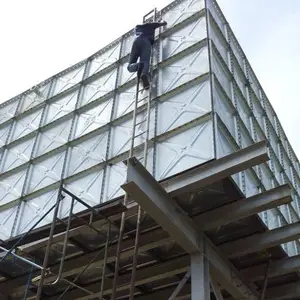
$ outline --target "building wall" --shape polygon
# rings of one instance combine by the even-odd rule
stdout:
[[[258,81],[250,65],[225,18],[217,4],[214,0],[207,0],[210,46],[213,94],[213,105],[215,113],[217,158],[233,152],[237,149],[245,147],[262,140],[267,140],[269,144],[269,151],[270,161],[233,177],[240,188],[247,197],[282,184],[290,184],[293,190],[293,202],[275,209],[263,212],[260,216],[266,225],[271,229],[279,227],[299,220],[299,185],[300,181],[299,162],[290,145],[274,110]],[[299,242],[292,242],[282,246],[291,255],[299,254]]]
[[[128,57],[133,39],[133,32],[129,32],[92,56],[0,106],[0,141],[1,145],[0,184],[0,239],[4,240],[10,237],[24,233],[55,203],[60,183],[89,204],[96,205],[123,195],[123,190],[119,187],[125,180],[126,167],[122,161],[128,157],[131,135],[133,106],[135,98],[135,77],[126,70]],[[168,23],[168,27],[161,35],[154,52],[154,84],[151,111],[150,144],[147,167],[159,181],[194,166],[215,158],[215,149],[213,139],[213,129],[207,34],[204,0],[187,0],[174,2],[162,11],[162,16]],[[70,199],[65,198],[59,215],[63,218],[68,212]],[[141,101],[139,105],[138,121],[142,121],[145,116],[145,102]],[[52,222],[52,212],[39,225],[44,225]],[[84,209],[78,202],[75,207],[75,212]],[[140,156],[141,150],[137,149],[135,155]],[[141,136],[137,146],[143,141]],[[141,132],[145,129],[141,123]]]

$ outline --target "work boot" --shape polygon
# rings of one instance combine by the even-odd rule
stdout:
[[[148,75],[144,74],[141,76],[141,78],[143,86],[144,89],[147,90],[148,90],[150,85]]]

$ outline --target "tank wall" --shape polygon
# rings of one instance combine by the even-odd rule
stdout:
[[[211,65],[213,74],[213,103],[216,114],[216,133],[217,157],[221,157],[234,151],[262,140],[267,140],[269,144],[269,151],[270,161],[233,177],[237,184],[247,197],[262,191],[287,183],[293,187],[293,202],[288,205],[283,205],[276,209],[264,212],[260,216],[266,225],[271,229],[299,220],[299,162],[288,141],[270,102],[265,94],[232,31],[215,1],[207,0],[208,12],[209,35],[211,42],[210,52],[211,56]],[[299,241],[282,245],[289,255],[299,254]]]
[[[135,98],[135,77],[127,71],[126,67],[133,37],[130,32],[82,62],[58,74],[34,88],[0,106],[0,153],[1,157],[0,206],[0,239],[4,240],[10,237],[24,233],[55,203],[59,185],[62,181],[68,189],[92,206],[111,200],[124,194],[120,186],[124,182],[126,170],[123,160],[128,156],[131,134],[133,106]],[[187,0],[174,2],[162,11],[162,16],[169,24],[156,44],[154,54],[154,82],[150,121],[150,144],[147,163],[147,167],[158,180],[163,179],[214,158],[213,129],[207,34],[204,0]],[[145,102],[139,101],[138,121],[145,119]],[[65,198],[59,217],[67,216],[69,199]],[[39,226],[52,222],[50,213]],[[84,209],[81,205],[76,204],[75,211]],[[137,149],[136,156],[141,157],[141,151]],[[143,132],[143,123],[138,131]],[[146,96],[140,95],[141,101]],[[143,141],[139,139],[136,146]]]

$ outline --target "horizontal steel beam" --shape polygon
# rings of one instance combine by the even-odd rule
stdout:
[[[171,196],[175,196],[175,195],[198,190],[204,186],[209,185],[254,166],[265,162],[269,160],[267,152],[267,145],[265,141],[260,142],[218,159],[205,164],[176,176],[162,183],[162,185]]]
[[[300,255],[296,255],[298,256],[289,257],[283,260],[275,261],[270,263],[268,274],[268,278],[276,277],[279,276],[294,272],[296,272],[300,270]],[[241,272],[244,277],[252,281],[252,282],[265,279],[264,278],[264,273],[266,269],[267,264],[261,264],[256,266],[244,269]]]
[[[254,196],[232,203],[202,214],[196,217],[197,223],[204,230],[208,230],[222,226],[226,225],[232,222],[235,222],[241,219],[260,212],[291,202],[291,193],[290,189],[288,185],[283,185]]]
[[[223,244],[219,247],[223,253],[227,255],[230,258],[234,258],[261,251],[265,249],[269,248],[285,243],[295,240],[300,238],[300,223],[299,222],[291,224],[285,226],[268,231],[268,232],[256,234],[251,236],[228,243]]]
[[[166,230],[175,241],[188,253],[201,252],[202,246],[202,238],[205,238],[206,255],[211,265],[211,272],[214,277],[233,297],[240,298],[248,297],[249,300],[258,298],[240,278],[240,274],[228,260],[222,257],[214,245],[205,237],[203,232],[195,226],[195,223],[181,210],[175,204],[175,202],[135,157],[128,160],[127,169],[127,182],[122,186],[131,198],[140,204],[155,221]],[[207,171],[207,175],[212,172]]]
[[[190,266],[190,260],[189,256],[185,256],[175,260],[177,261],[175,265],[173,260],[151,266],[145,267],[142,269],[137,270],[135,286],[143,285],[153,281],[161,280],[181,274],[187,272]],[[98,297],[100,293],[99,288],[99,282],[96,282],[85,287],[96,294],[91,295],[87,295],[81,291],[77,290],[73,290],[65,294],[63,298],[65,300],[72,300],[76,299],[85,300],[94,299]],[[117,291],[122,291],[129,290],[131,278],[131,272],[127,272],[129,273],[124,274],[119,277],[119,282],[123,283],[117,287]],[[110,295],[112,290],[113,280],[114,279],[110,278],[105,281],[104,291],[103,296]],[[49,298],[49,300],[56,300],[58,296],[54,296]],[[30,298],[34,300],[34,297]]]
[[[279,286],[278,286],[268,289],[267,290],[265,299],[276,300],[299,299],[300,291],[300,283],[289,283],[291,284],[287,284]]]

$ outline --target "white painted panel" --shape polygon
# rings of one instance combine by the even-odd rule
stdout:
[[[227,94],[227,95],[231,100],[231,90],[230,75],[220,61],[220,60],[216,55],[214,53],[211,59],[212,63],[212,70],[223,88]]]
[[[121,185],[125,183],[126,177],[127,168],[123,162],[122,161],[115,164],[107,166],[107,171],[105,183],[104,193],[103,198],[103,202],[105,202],[120,196],[124,195],[124,191],[121,187]]]
[[[116,119],[128,113],[134,109],[134,105],[136,96],[136,86],[133,86],[129,88],[118,93],[117,92],[116,99],[115,108],[113,116],[113,119]],[[139,107],[145,103],[148,94],[149,93],[145,92],[143,93],[139,93],[138,96],[138,107]],[[143,102],[142,99],[146,99]]]
[[[219,28],[222,32],[225,37],[226,35],[225,25],[223,19],[221,18],[221,14],[215,2],[216,1],[207,1],[207,7],[212,15],[216,23],[218,24]]]
[[[162,41],[162,58],[163,60],[167,59],[176,54],[184,50],[207,37],[206,30],[206,21],[205,17],[201,17],[187,26],[182,28],[169,36]]]
[[[107,73],[87,84],[84,87],[80,102],[81,106],[82,106],[95,100],[101,97],[110,92],[115,88],[117,72],[117,69],[113,69],[113,70]]]
[[[236,91],[235,96],[236,97],[237,109],[242,120],[248,131],[251,132],[251,124],[250,117],[251,111],[245,99],[240,93],[241,92]]]
[[[72,122],[72,118],[61,123],[54,127],[42,132],[40,132],[36,149],[35,157],[39,156],[46,153],[67,143],[70,132]]]
[[[75,195],[88,204],[88,205],[93,206],[100,204],[100,197],[102,188],[103,174],[103,169],[102,169],[91,173],[82,178],[71,180],[73,181],[67,184],[66,185],[66,189],[73,193]],[[81,207],[78,202],[75,202],[75,211],[79,209],[76,207],[80,206]],[[83,206],[83,209],[87,209],[87,208]]]
[[[186,0],[179,4],[178,4],[174,7],[173,7],[168,11],[163,14],[162,17],[168,24],[167,23],[167,28],[173,27],[174,25],[178,24],[189,17],[205,8],[205,5],[204,0]]]
[[[215,85],[214,91],[213,91],[215,110],[231,134],[232,132],[233,136],[235,132],[235,109],[230,101],[227,96],[225,96],[223,92],[219,89],[218,85]]]
[[[0,147],[6,144],[6,140],[7,140],[9,132],[11,125],[12,124],[9,124],[2,128],[0,128]]]
[[[57,201],[58,194],[57,190],[54,190],[39,196],[31,200],[22,202],[21,210],[20,213],[20,217],[18,221],[18,225],[16,234],[22,234],[26,232],[37,222],[42,218],[44,219],[41,222],[38,227],[46,225],[52,222],[54,210],[50,211],[48,215],[44,217],[44,216]]]
[[[237,59],[239,65],[242,71],[243,73],[244,71],[244,64],[243,55],[239,48],[238,44],[235,38],[231,33],[230,35],[230,46],[236,59]]]
[[[17,173],[13,175],[3,178],[1,178],[0,183],[0,206],[1,206],[19,198],[21,196],[25,178],[26,173],[26,169],[22,171]]]
[[[64,95],[54,102],[50,104],[47,105],[46,112],[46,117],[43,124],[47,124],[52,122],[56,120],[73,111],[75,108],[79,90],[78,89],[74,91],[65,95]]]
[[[0,171],[4,172],[17,167],[29,161],[32,149],[34,144],[35,138],[26,141],[6,150],[5,154],[3,158],[3,164]]]
[[[280,156],[278,140],[278,137],[275,131],[272,127],[272,125],[271,127],[269,122],[268,126],[269,134],[269,141],[273,150],[276,154],[276,155],[279,159]]]
[[[262,174],[262,182],[266,189],[267,190],[273,188],[272,179],[273,175],[271,171],[267,166],[267,164],[263,164],[259,166]]]
[[[70,155],[67,172],[66,176],[70,176],[87,169],[91,167],[104,161],[106,155],[107,149],[108,131],[100,134],[94,137],[82,142],[79,144],[71,148]]]
[[[40,121],[42,113],[42,110],[39,110],[26,116],[16,120],[14,124],[12,136],[11,140],[13,141],[26,135],[37,129],[39,126]]]
[[[0,124],[1,124],[10,119],[14,116],[19,102],[17,101],[15,101],[10,104],[6,105],[1,108],[0,109]]]
[[[159,135],[189,122],[211,111],[210,85],[208,81],[204,81],[191,88],[180,93],[166,100],[159,102],[158,109],[158,123],[157,134]]]
[[[264,128],[264,111],[259,101],[254,95],[252,92],[251,96],[253,108],[253,112],[259,124],[262,129]]]
[[[52,156],[36,164],[31,166],[30,174],[28,182],[27,190],[27,194],[34,191],[38,190],[44,187],[54,183],[61,179],[61,175],[65,154],[65,152],[63,152]]]
[[[244,196],[249,197],[250,197],[259,193],[259,181],[258,181],[250,170],[246,170],[244,173],[245,179],[246,195]]]
[[[135,38],[135,34],[134,36],[133,31],[125,37],[123,41],[122,53],[122,57],[129,54],[131,52],[131,48],[134,40]]]
[[[212,121],[210,120],[205,122],[167,139],[157,144],[156,167],[157,172],[156,175],[158,180],[164,179],[191,167],[206,162],[214,157],[213,136],[213,130]]]
[[[255,77],[251,69],[249,68],[248,67],[249,71],[248,69],[249,80],[251,87],[257,98],[258,99],[260,99],[260,88],[259,84],[255,78]]]
[[[190,54],[167,66],[160,70],[159,78],[161,78],[161,88],[160,95],[167,92],[199,76],[208,72],[209,68],[208,51],[207,46],[206,46]]]
[[[209,34],[210,32],[210,37],[212,40],[215,46],[219,52],[223,59],[226,64],[228,65],[228,45],[226,39],[226,38],[219,29],[215,23],[211,20],[210,23]]]
[[[112,103],[113,103],[112,99],[108,99],[99,103],[94,107],[93,108],[86,111],[80,113],[77,117],[76,127],[75,132],[75,137],[78,137],[88,133],[107,124],[110,120],[111,113],[112,107]]]
[[[90,63],[89,72],[89,76],[90,76],[104,69],[114,63],[119,59],[120,53],[121,43],[119,42],[114,45],[108,49],[103,52],[102,52],[94,57],[93,58]]]
[[[238,86],[244,97],[246,97],[246,78],[242,71],[241,70],[235,62],[234,65],[234,76],[236,83],[237,81]]]
[[[79,67],[78,67],[74,70],[72,70],[64,74],[57,78],[55,85],[54,92],[53,90],[53,95],[55,95],[64,91],[70,88],[82,80],[83,75],[84,71],[84,65],[83,65]]]
[[[133,79],[134,78],[136,78],[136,73],[130,73],[127,69],[128,63],[126,60],[126,62],[120,65],[119,70],[119,77],[118,86],[120,86]]]
[[[17,213],[18,207],[16,206],[14,207],[0,212],[0,229],[1,227],[0,234],[0,239],[2,240],[6,240],[10,238],[12,232],[13,224],[14,224]]]
[[[45,85],[40,87],[41,88],[36,88],[28,94],[23,97],[21,101],[21,105],[18,113],[21,113],[34,107],[45,101],[49,92],[49,90],[51,85],[50,81],[49,83]]]

